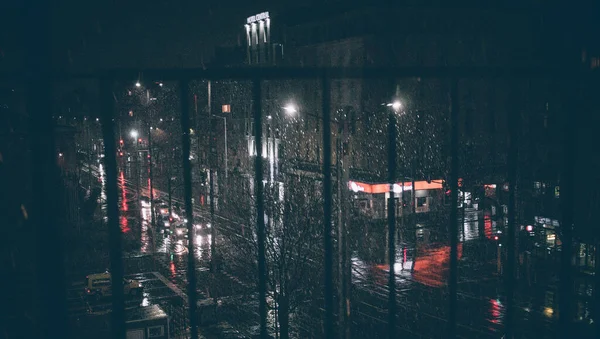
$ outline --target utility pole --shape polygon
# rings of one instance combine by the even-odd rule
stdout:
[[[389,266],[388,287],[389,292],[388,299],[388,334],[390,339],[395,339],[396,325],[395,327],[396,317],[396,286],[394,265],[395,263],[395,249],[396,227],[396,204],[394,190],[393,190],[396,177],[396,162],[397,158],[396,151],[396,137],[397,133],[396,128],[396,114],[395,110],[390,109],[388,116],[388,175],[389,193],[387,213],[388,221],[388,262]]]
[[[322,79],[322,88],[323,96],[322,100],[323,146],[323,194],[324,202],[323,206],[324,216],[323,220],[324,248],[324,307],[325,311],[324,328],[324,338],[330,338],[334,337],[333,282],[333,257],[332,224],[332,182],[331,167],[332,163],[331,156],[331,114],[330,81],[325,74]]]
[[[126,332],[124,320],[125,311],[124,310],[124,292],[122,287],[123,275],[122,247],[121,230],[119,223],[119,214],[117,184],[117,173],[116,150],[113,116],[114,108],[111,92],[112,88],[112,82],[105,78],[101,83],[101,95],[104,114],[102,122],[102,127],[105,149],[106,175],[106,197],[110,250],[111,276],[113,288],[112,289],[112,314],[111,323],[112,337],[121,339],[126,337]]]
[[[405,216],[406,212],[404,204],[405,186],[405,178],[404,174],[406,169],[405,162],[403,162],[402,167],[402,171],[401,192],[401,197],[400,201],[401,213],[401,232],[405,230]]]
[[[564,84],[568,83],[574,85],[566,91],[565,97],[570,104],[568,109],[574,108],[574,112],[566,113],[565,111],[561,112],[564,131],[563,138],[563,163],[561,168],[559,185],[560,189],[559,194],[559,199],[562,216],[560,225],[562,232],[562,248],[560,260],[559,303],[559,322],[561,330],[560,335],[562,337],[570,335],[573,321],[573,273],[572,263],[573,255],[573,228],[575,217],[574,213],[575,189],[575,169],[577,158],[576,150],[578,146],[578,139],[577,132],[579,113],[581,109],[585,107],[581,102],[583,100],[581,96],[581,79],[571,78],[562,79]]]
[[[169,167],[167,167],[168,183],[168,200],[169,216],[172,216],[172,178],[171,176]]]
[[[267,299],[266,301],[267,285],[266,256],[265,246],[266,238],[264,219],[263,173],[262,144],[262,119],[261,104],[262,97],[260,80],[254,78],[253,85],[253,100],[255,144],[256,148],[255,161],[255,176],[254,181],[256,201],[256,220],[257,232],[258,254],[258,268],[259,282],[258,286],[259,298],[260,338],[267,339]]]
[[[339,285],[338,290],[338,301],[339,305],[338,318],[340,338],[350,338],[350,329],[349,325],[350,305],[349,292],[350,266],[348,260],[347,225],[348,219],[347,215],[348,211],[348,203],[347,186],[349,175],[349,161],[347,161],[346,154],[350,154],[348,138],[348,123],[346,115],[348,113],[344,111],[342,121],[338,121],[337,148],[337,178],[338,184],[337,190],[339,202],[338,215],[338,281]]]
[[[184,80],[179,82],[181,99],[181,119],[182,141],[182,156],[184,184],[184,199],[187,222],[188,238],[188,265],[187,269],[188,281],[188,296],[189,318],[191,330],[191,339],[198,339],[197,317],[196,315],[197,303],[197,293],[196,291],[197,285],[195,265],[195,250],[194,237],[190,236],[194,233],[193,217],[192,190],[190,152],[190,132],[189,109],[188,95],[189,91],[189,82]]]
[[[213,170],[215,146],[213,139],[214,139],[211,116],[212,116],[212,104],[211,87],[212,81],[209,80],[207,89],[208,99],[208,122],[210,127],[209,130],[209,157],[208,161],[209,169],[209,178],[210,212],[211,234],[211,272],[215,272],[217,267],[216,266],[217,262],[215,245],[216,239],[215,211],[214,182],[214,170]]]
[[[153,183],[153,174],[152,163],[153,159],[152,150],[152,138],[151,134],[152,130],[148,127],[148,146],[149,174],[150,182],[149,186],[150,194],[151,223],[152,229],[152,246],[153,246],[152,250],[153,266],[154,270],[156,270],[156,259],[155,257],[156,253],[155,244],[156,224],[154,206]]]
[[[447,338],[456,338],[456,327],[457,319],[456,314],[458,311],[457,306],[458,250],[457,208],[458,200],[458,118],[459,111],[458,92],[458,84],[456,79],[452,79],[450,98],[450,121],[451,137],[450,143],[451,153],[450,174],[451,204],[449,229],[450,237],[450,277],[448,285],[449,287],[449,313]]]
[[[411,164],[411,199],[412,199],[411,204],[411,218],[412,220],[411,225],[413,230],[416,229],[416,196],[415,177],[415,158],[412,159]]]

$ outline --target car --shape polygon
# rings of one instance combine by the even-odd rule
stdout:
[[[188,232],[187,225],[185,222],[178,222],[174,224],[175,228],[175,235],[178,237],[187,237]]]
[[[157,219],[157,225],[164,228],[170,228],[171,224],[171,221],[168,215],[159,215]]]
[[[169,214],[169,206],[165,204],[161,204],[159,205],[155,205],[155,212],[158,214],[165,216],[165,215],[168,216]]]
[[[84,292],[87,297],[99,298],[112,295],[112,281],[110,272],[103,272],[105,273],[91,274],[86,276],[85,281],[85,288]],[[142,285],[139,281],[130,279],[123,279],[124,294],[132,297],[141,296],[143,291]]]
[[[194,227],[197,230],[208,230],[211,228],[211,224],[206,222],[202,218],[195,216],[193,221]]]
[[[140,202],[143,207],[149,207],[150,205],[150,198],[146,196],[141,196],[140,198]]]

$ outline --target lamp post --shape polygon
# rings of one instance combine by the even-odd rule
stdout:
[[[396,306],[395,248],[396,224],[396,211],[394,191],[394,187],[396,176],[396,167],[397,153],[396,145],[397,123],[397,115],[402,106],[399,100],[393,102],[386,105],[391,108],[388,115],[388,170],[389,194],[387,215],[388,219],[388,261],[389,265],[388,288],[389,292],[388,321],[389,331],[388,329],[389,338],[395,338]]]
[[[131,130],[130,132],[130,136],[134,139],[137,140],[139,134],[137,130],[133,129],[135,130]]]
[[[213,118],[223,119],[224,135],[224,153],[225,179],[227,179],[228,175],[228,149],[227,128],[227,116],[223,116],[215,115],[214,114],[210,116]]]
[[[347,183],[349,182],[349,162],[346,158],[346,154],[349,154],[349,120],[345,116],[338,121],[330,119],[329,124],[333,123],[337,127],[336,148],[336,162],[337,192],[339,203],[337,218],[338,228],[337,234],[338,238],[338,289],[338,312],[339,338],[350,338],[350,295],[351,267],[349,263],[348,243],[347,239],[348,207]],[[296,105],[290,103],[282,107],[287,116],[291,118],[299,115],[300,113]],[[319,119],[316,115],[302,112],[302,114]],[[340,111],[344,114],[348,113],[345,111]]]

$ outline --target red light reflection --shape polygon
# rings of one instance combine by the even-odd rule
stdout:
[[[123,212],[128,211],[128,207],[127,202],[125,184],[124,173],[122,172],[120,172],[120,182],[122,190],[122,210],[125,211]]]
[[[150,193],[151,181],[149,177],[147,182],[148,192],[149,196],[151,196],[155,198],[157,197],[156,193],[156,189],[153,188],[152,191],[152,193]]]
[[[499,324],[502,316],[501,309],[502,307],[498,300],[494,299],[490,299],[490,309],[492,317],[491,322],[495,324]]]
[[[442,246],[437,248],[422,248],[417,250],[418,255],[415,259],[413,277],[414,275],[415,280],[425,285],[433,287],[440,287],[445,285],[449,271],[450,257],[450,246]],[[462,242],[458,246],[458,259],[462,258]]]
[[[128,225],[128,221],[126,217],[125,216],[121,216],[120,219],[120,226],[122,233],[129,233],[131,230],[129,226]]]
[[[488,213],[484,214],[484,231],[485,235],[488,239],[492,239],[493,234],[491,217]]]
[[[170,264],[169,268],[171,273],[173,277],[176,275],[176,267],[173,261],[171,261]]]
[[[124,212],[128,211],[128,207],[126,193],[125,184],[124,173],[120,171],[120,176],[119,178],[121,186],[122,192],[122,212]],[[128,221],[125,215],[121,215],[120,220],[120,225],[122,233],[127,233],[131,230],[129,226],[128,225]]]

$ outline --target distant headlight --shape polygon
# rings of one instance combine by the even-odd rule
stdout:
[[[211,228],[211,224],[209,223],[207,223],[206,227],[209,228]]]
[[[195,227],[196,229],[200,229],[203,227],[199,224],[196,224]]]
[[[166,221],[164,221],[165,228],[166,227],[170,227],[170,222]]]
[[[183,233],[183,231],[179,229],[176,231],[178,235],[182,235]]]

